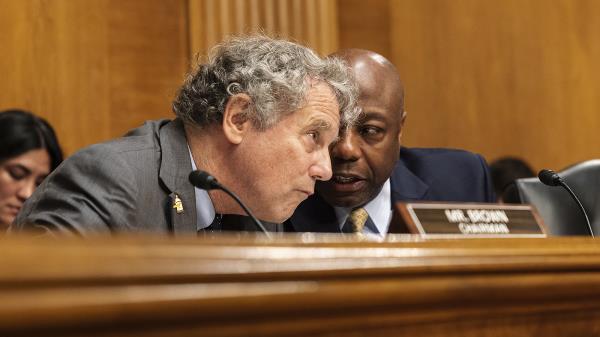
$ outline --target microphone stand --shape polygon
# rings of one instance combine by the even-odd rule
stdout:
[[[585,218],[588,229],[592,238],[594,238],[595,237],[587,214],[583,206],[570,187],[561,179],[559,183],[559,185],[566,189],[567,191],[576,202],[578,205]]]
[[[207,172],[201,170],[191,171],[188,178],[191,184],[196,187],[207,191],[215,189],[218,189],[223,191],[236,201],[242,208],[245,212],[252,220],[256,227],[267,236],[270,240],[272,237],[262,224],[253,214],[250,210],[241,200],[237,195],[224,186],[218,182],[216,178]]]

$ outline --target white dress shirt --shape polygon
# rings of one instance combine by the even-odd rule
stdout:
[[[363,207],[369,215],[375,226],[375,228],[371,228],[371,226],[365,226],[363,229],[363,233],[368,237],[374,239],[383,239],[387,234],[392,216],[391,197],[391,189],[390,178],[384,184],[381,190],[377,196]],[[353,208],[334,207],[335,213],[341,230]]]
[[[199,231],[211,225],[215,218],[216,212],[213,204],[207,191],[196,187],[195,188],[196,209],[197,213],[197,230]],[[188,149],[190,156],[193,171],[197,170],[194,159],[192,155],[188,144]]]

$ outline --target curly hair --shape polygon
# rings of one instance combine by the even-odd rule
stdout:
[[[322,58],[310,49],[290,41],[275,39],[262,35],[233,37],[214,47],[211,52],[207,63],[201,64],[188,74],[173,103],[174,113],[185,123],[202,127],[222,121],[224,109],[230,96],[239,93],[245,93],[250,96],[252,103],[247,113],[254,126],[260,130],[268,129],[282,118],[303,107],[307,92],[310,87],[310,80],[327,83],[334,93],[339,104],[341,125],[349,125],[355,121],[359,111],[356,104],[358,90],[350,71],[344,62],[337,58]]]

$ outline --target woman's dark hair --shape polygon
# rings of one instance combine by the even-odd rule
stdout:
[[[515,183],[516,179],[526,178],[535,176],[535,173],[526,161],[520,158],[514,157],[504,157],[495,161],[490,164],[490,170],[491,176],[497,197],[505,202],[512,203],[521,203]]]
[[[51,170],[53,170],[63,161],[63,155],[54,131],[48,122],[41,118],[23,110],[12,109],[0,112],[0,162],[19,156],[31,150],[40,149],[44,149],[48,152],[51,162]]]

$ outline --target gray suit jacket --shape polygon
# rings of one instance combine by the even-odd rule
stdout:
[[[60,165],[38,188],[24,206],[11,228],[12,232],[29,229],[85,235],[115,232],[149,232],[183,234],[196,234],[196,209],[194,188],[188,181],[188,175],[192,170],[183,123],[177,120],[150,121],[119,139],[91,146],[76,153]],[[183,212],[177,213],[173,206],[177,194],[182,203]]]

